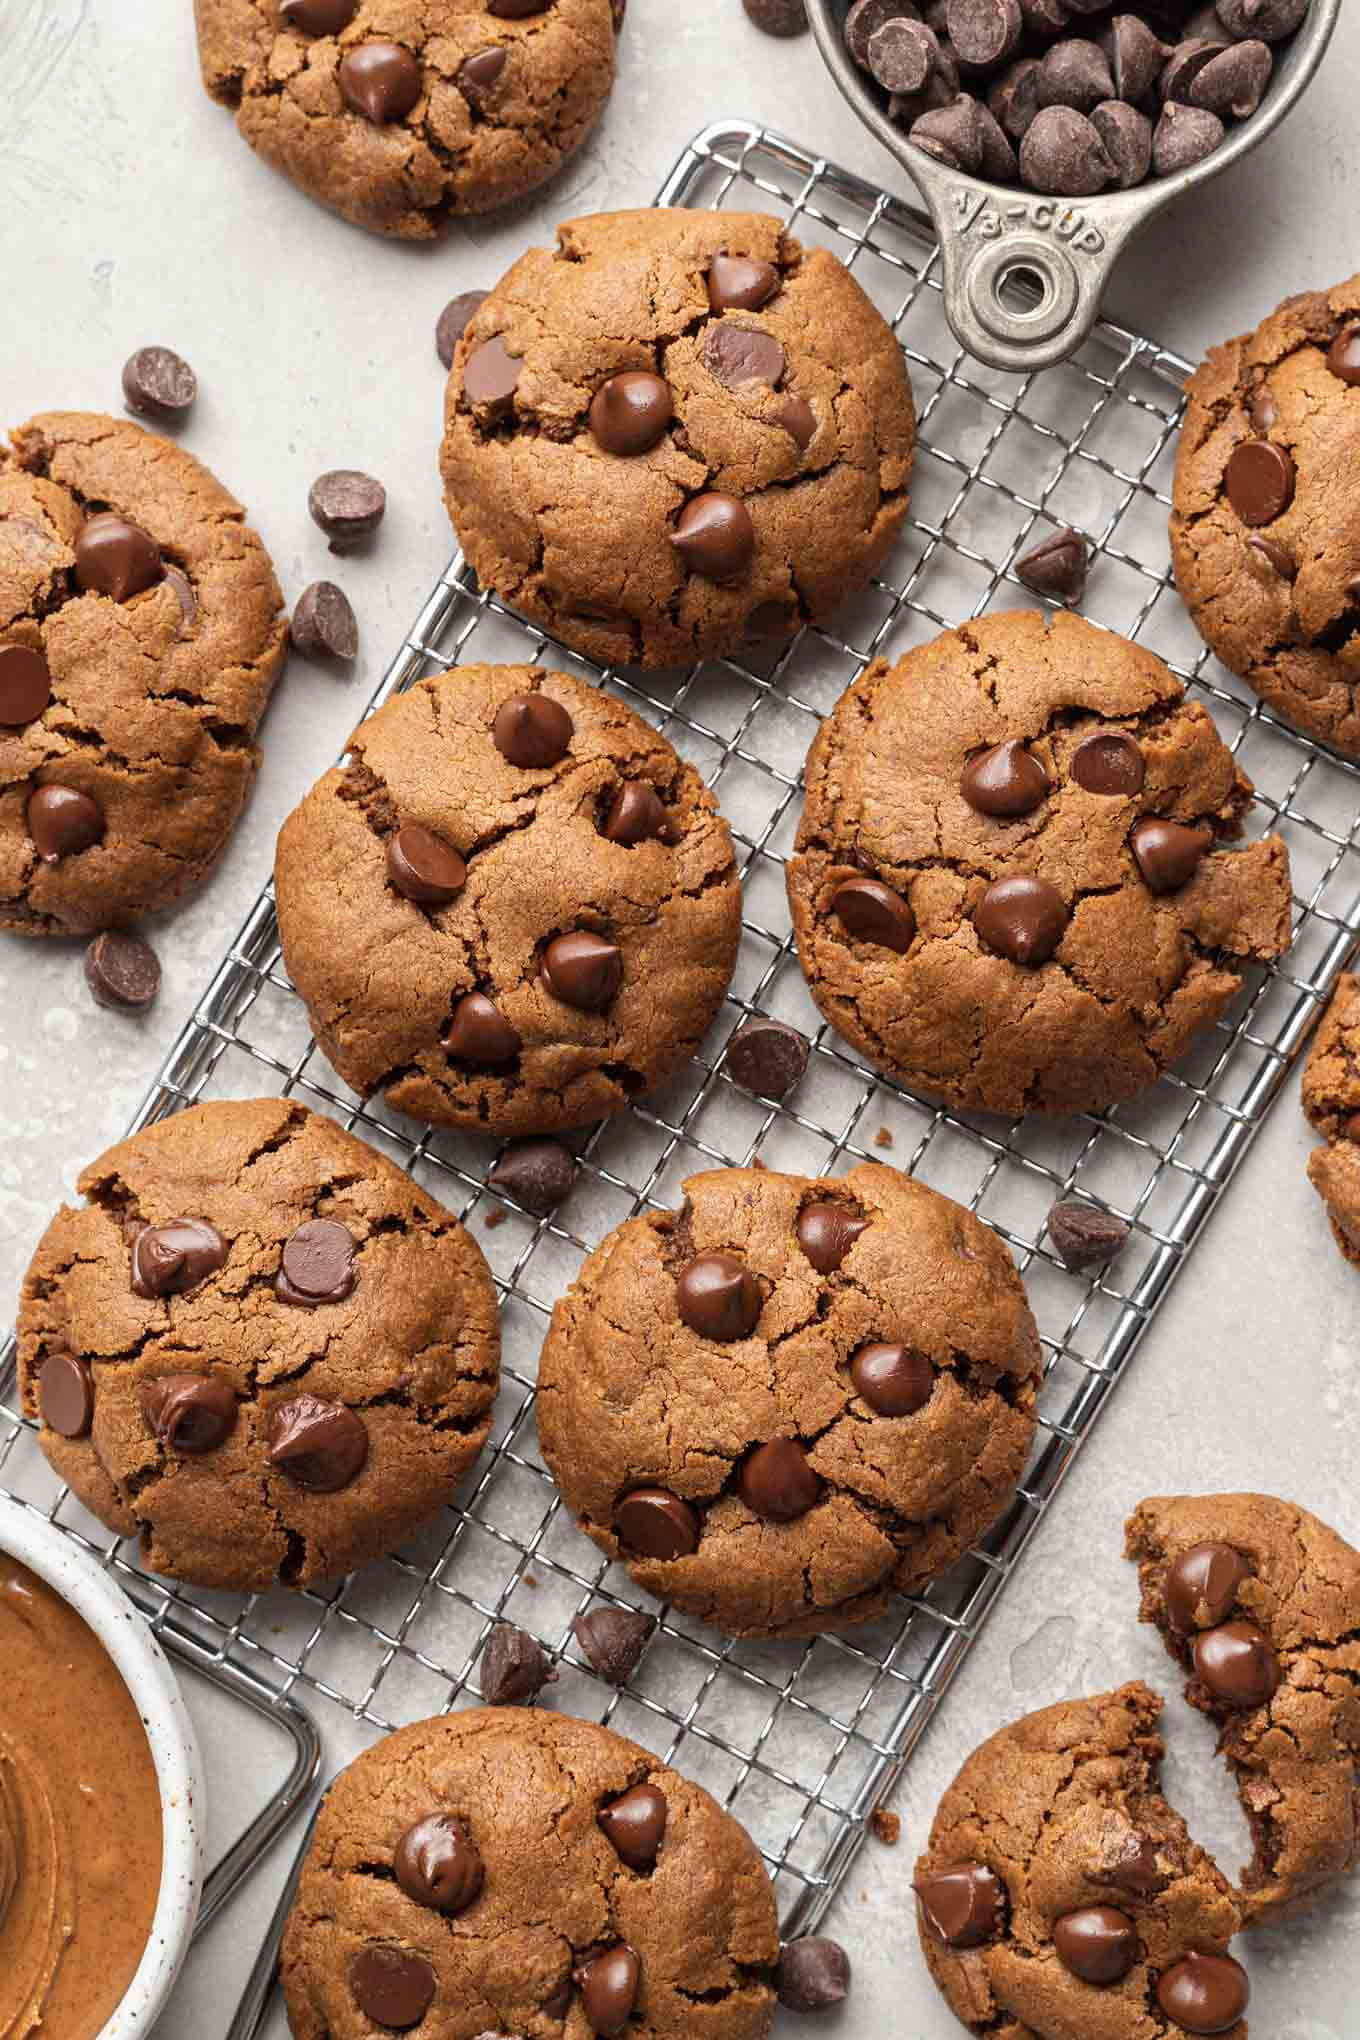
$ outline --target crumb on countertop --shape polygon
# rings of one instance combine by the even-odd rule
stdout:
[[[900,1816],[882,1807],[877,1807],[871,1812],[868,1823],[871,1831],[877,1840],[888,1846],[896,1846],[900,1838],[901,1828]]]

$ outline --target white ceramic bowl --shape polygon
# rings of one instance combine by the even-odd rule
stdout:
[[[145,1621],[99,1563],[41,1514],[0,1496],[0,1551],[28,1567],[76,1610],[113,1659],[145,1725],[160,1790],[163,1826],[162,1876],[149,1941],[128,1990],[103,2029],[99,2040],[137,2040],[149,2033],[166,2002],[188,1949],[198,1911],[202,1879],[202,1777],[195,1733],[174,1673]]]

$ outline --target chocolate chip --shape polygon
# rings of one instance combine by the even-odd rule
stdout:
[[[540,692],[512,694],[499,706],[492,727],[492,738],[497,749],[508,763],[522,768],[543,769],[556,764],[567,754],[574,732],[574,724],[567,710],[553,698]]]
[[[79,854],[100,841],[104,832],[104,817],[95,800],[83,791],[56,783],[49,783],[38,788],[29,796],[26,807],[27,828],[40,860],[45,863],[54,863],[65,857]]]
[[[451,369],[455,350],[469,323],[489,293],[475,290],[462,293],[451,300],[442,311],[436,325],[436,348],[438,356],[445,369]]]
[[[485,0],[488,12],[500,18],[524,19],[545,11],[550,0]]]
[[[1016,577],[1032,591],[1067,604],[1079,603],[1085,593],[1089,567],[1089,551],[1085,540],[1079,532],[1068,526],[1045,537],[1022,556],[1015,565]]]
[[[735,1083],[756,1095],[780,1100],[794,1089],[806,1071],[810,1048],[806,1037],[789,1025],[760,1017],[743,1024],[730,1038],[723,1055],[723,1068]]]
[[[275,1405],[268,1418],[269,1460],[299,1486],[314,1492],[337,1492],[352,1483],[365,1466],[369,1451],[368,1431],[359,1415],[344,1405],[304,1393]]]
[[[201,1456],[219,1448],[234,1431],[239,1407],[235,1391],[225,1382],[190,1373],[176,1373],[143,1381],[140,1388],[141,1407],[148,1426],[161,1443],[182,1454]]]
[[[466,357],[463,373],[463,389],[468,402],[473,408],[484,412],[493,420],[510,415],[522,365],[522,357],[511,354],[502,336],[496,335],[483,342]]]
[[[1126,1829],[1114,1839],[1112,1847],[1102,1855],[1099,1865],[1100,1880],[1114,1884],[1117,1888],[1142,1897],[1152,1896],[1167,1886],[1168,1876],[1158,1865],[1156,1845],[1152,1839],[1131,1829]]]
[[[1245,2013],[1249,2000],[1249,1982],[1245,1971],[1232,1957],[1192,1952],[1159,1977],[1156,1993],[1158,2004],[1166,2016],[1185,2031],[1197,2035],[1218,2035],[1230,2031]]]
[[[581,1993],[584,2012],[593,2032],[612,2037],[624,2031],[635,2004],[640,1986],[641,1964],[636,1952],[621,1944],[600,1954],[574,1972],[574,1979]]]
[[[817,418],[812,406],[806,399],[795,395],[784,396],[771,414],[773,421],[792,436],[800,452],[806,451],[817,430]]]
[[[1211,831],[1201,828],[1192,828],[1161,818],[1145,818],[1134,825],[1129,837],[1130,847],[1146,884],[1153,893],[1163,895],[1176,891],[1193,877],[1212,843]]]
[[[95,937],[85,952],[84,973],[90,992],[100,1006],[117,1010],[143,1010],[153,1003],[160,987],[161,967],[153,949],[142,937],[115,931],[106,931]]]
[[[915,93],[921,91],[937,66],[939,57],[939,43],[933,32],[925,24],[899,15],[887,20],[873,32],[868,41],[867,67],[874,78],[885,90],[897,93]]]
[[[870,1342],[858,1349],[851,1366],[851,1378],[856,1391],[877,1415],[895,1417],[913,1414],[929,1401],[934,1389],[934,1371],[925,1355],[904,1344],[893,1342]]]
[[[298,599],[291,622],[292,647],[304,656],[333,658],[344,661],[354,660],[358,647],[357,621],[348,597],[331,581],[318,581],[309,585]]]
[[[681,512],[671,538],[687,570],[719,583],[738,579],[749,567],[755,551],[755,530],[748,510],[742,501],[724,492],[708,491],[690,500]]]
[[[995,182],[1014,183],[1018,174],[1018,159],[1009,139],[990,109],[980,101],[975,103],[973,119],[981,142],[980,174]]]
[[[358,10],[359,0],[282,0],[281,13],[284,20],[289,26],[313,36],[338,35],[354,18]]]
[[[176,420],[184,416],[194,403],[197,393],[197,381],[193,369],[180,355],[163,346],[148,346],[135,351],[125,364],[122,373],[122,388],[128,408],[135,413],[163,420]]]
[[[920,18],[917,7],[908,0],[853,0],[844,23],[844,39],[853,58],[864,69],[868,64],[868,47],[871,36],[886,22],[898,18],[916,20]]]
[[[436,1812],[425,1816],[405,1831],[393,1854],[393,1870],[398,1887],[417,1904],[449,1916],[464,1912],[482,1891],[485,1875],[483,1860],[463,1823],[448,1813]]]
[[[1106,56],[1099,44],[1081,37],[1071,37],[1051,46],[1041,61],[1037,89],[1041,108],[1064,107],[1088,114],[1094,106],[1115,96],[1114,83]]]
[[[915,917],[909,904],[901,895],[879,881],[867,878],[857,878],[846,881],[838,887],[831,901],[832,911],[851,935],[861,940],[902,953],[909,949],[916,933]]]
[[[1121,101],[1101,102],[1089,115],[1115,172],[1115,182],[1120,189],[1129,189],[1145,181],[1151,169],[1153,133],[1152,123],[1145,114]]]
[[[1038,35],[1049,36],[1057,34],[1067,27],[1069,22],[1069,10],[1065,0],[1019,0],[1026,27]]]
[[[45,657],[40,650],[29,646],[11,645],[0,647],[0,725],[9,728],[20,728],[35,720],[46,710],[51,698],[51,676]]]
[[[809,1936],[784,1944],[781,1950],[776,1978],[776,1989],[779,2002],[785,2009],[797,2013],[810,2013],[826,2009],[843,2001],[848,1994],[851,1982],[851,1964],[845,1949],[836,1941],[824,1936]]]
[[[1025,57],[1013,65],[991,90],[988,96],[988,108],[1009,137],[1016,143],[1020,142],[1040,110],[1038,91],[1039,60]]]
[[[1078,1909],[1055,1920],[1052,1931],[1054,1947],[1063,1965],[1081,1980],[1094,1986],[1108,1986],[1125,1978],[1139,1957],[1139,1940],[1134,1922],[1124,1913],[1107,1905]]]
[[[1225,118],[1230,115],[1240,120],[1249,118],[1259,108],[1273,73],[1274,60],[1268,45],[1262,40],[1249,40],[1224,50],[1205,65],[1192,83],[1188,95],[1191,103]]]
[[[520,1704],[536,1696],[546,1684],[556,1683],[558,1677],[539,1641],[510,1622],[498,1621],[493,1627],[482,1654],[480,1679],[481,1697],[490,1706]]]
[[[1052,789],[1046,769],[1020,739],[1010,739],[977,754],[968,761],[960,778],[960,794],[976,812],[990,817],[1011,818],[1026,815],[1039,806]]]
[[[1070,107],[1053,105],[1044,107],[1030,125],[1020,145],[1019,161],[1021,178],[1026,185],[1045,194],[1072,197],[1096,195],[1112,181],[1115,171],[1093,122]]]
[[[1222,52],[1223,45],[1213,39],[1189,37],[1174,46],[1158,80],[1158,90],[1164,102],[1176,101],[1187,104],[1191,103],[1191,87],[1208,64]]]
[[[186,1294],[226,1264],[229,1248],[219,1231],[205,1220],[180,1217],[161,1224],[145,1226],[133,1239],[130,1258],[130,1283],[134,1294],[147,1299]]]
[[[1269,524],[1281,516],[1293,500],[1296,478],[1294,462],[1286,450],[1267,440],[1255,439],[1242,442],[1234,450],[1224,471],[1224,483],[1231,506],[1244,523],[1253,527]]]
[[[1249,563],[1258,569],[1258,578],[1272,582],[1281,580],[1291,585],[1297,577],[1298,563],[1290,549],[1279,541],[1256,532],[1247,541]]]
[[[1015,876],[994,882],[984,893],[972,919],[980,940],[990,949],[1018,965],[1037,966],[1049,960],[1061,941],[1070,917],[1062,896],[1050,882],[1030,876]]]
[[[102,512],[86,519],[75,541],[74,573],[78,585],[84,592],[103,594],[120,603],[156,584],[162,578],[163,564],[159,548],[149,534],[141,527],[111,512]]]
[[[1327,355],[1327,364],[1332,374],[1351,387],[1360,385],[1360,326],[1351,326],[1342,330],[1332,342]]]
[[[1244,1555],[1225,1542],[1209,1539],[1193,1545],[1179,1555],[1168,1568],[1163,1589],[1167,1615],[1174,1629],[1183,1635],[1224,1624],[1236,1604],[1240,1588],[1251,1572]]]
[[[744,10],[754,26],[763,32],[777,37],[792,37],[806,30],[808,25],[804,0],[743,0]]]
[[[461,892],[466,882],[467,868],[463,856],[441,836],[420,824],[406,824],[388,840],[386,851],[387,874],[395,890],[413,902],[428,906],[441,906],[449,903]]]
[[[1223,122],[1208,110],[1168,101],[1153,132],[1153,166],[1159,176],[1172,175],[1201,163],[1221,145],[1226,133]]]
[[[308,507],[312,519],[327,536],[333,553],[343,553],[366,541],[377,529],[385,513],[386,493],[382,484],[361,470],[336,470],[326,472],[316,479],[309,490]]]
[[[914,122],[909,132],[913,143],[949,167],[971,174],[980,171],[983,151],[983,136],[977,116],[978,102],[968,94],[959,94],[945,106],[927,111]]]
[[[1134,739],[1122,731],[1102,730],[1087,737],[1075,748],[1070,765],[1071,777],[1084,790],[1103,797],[1131,797],[1143,789],[1146,773],[1146,762],[1141,748]]]
[[[717,314],[731,309],[758,310],[771,300],[780,288],[780,274],[775,265],[763,259],[732,255],[723,250],[712,258],[708,274],[707,286],[710,308]]]
[[[673,405],[670,387],[663,378],[647,371],[626,371],[608,379],[595,394],[589,410],[589,424],[598,443],[606,452],[626,457],[646,452],[664,436],[672,420]]]
[[[946,0],[945,17],[949,42],[959,62],[972,69],[989,69],[1009,57],[1019,44],[1023,30],[1023,17],[1017,0]]]
[[[551,996],[581,1011],[601,1011],[616,998],[623,982],[623,955],[616,944],[592,931],[578,930],[560,935],[547,944],[541,960],[541,980]]]
[[[1217,0],[1217,15],[1225,30],[1236,39],[1258,37],[1268,42],[1278,41],[1293,33],[1302,22],[1308,11],[1309,0]]]
[[[168,565],[164,570],[164,580],[173,590],[181,610],[181,636],[187,634],[196,620],[198,612],[197,597],[191,584],[183,571]]]
[[[1127,1222],[1095,1206],[1075,1200],[1063,1200],[1053,1204],[1046,1222],[1047,1235],[1054,1249],[1066,1267],[1074,1273],[1105,1266],[1120,1252],[1128,1240],[1131,1228]]]
[[[655,1626],[653,1618],[635,1611],[601,1606],[580,1616],[573,1625],[574,1632],[592,1668],[608,1682],[620,1686],[624,1685],[636,1669]]]
[[[375,2023],[397,2031],[407,2030],[421,2022],[435,1996],[436,1980],[432,1966],[424,1956],[404,1948],[372,1942],[352,1955],[348,1970],[350,1991],[359,2010]]]
[[[761,329],[742,326],[727,318],[710,325],[706,330],[703,352],[704,367],[725,387],[734,388],[753,381],[775,386],[783,374],[785,366],[785,350],[771,335]]]
[[[464,59],[457,72],[457,84],[464,97],[480,108],[489,96],[505,68],[508,52],[504,47],[493,45],[474,52]]]
[[[937,1938],[953,1949],[969,1949],[981,1946],[993,1937],[1000,1925],[1003,1908],[1003,1889],[997,1877],[988,1869],[976,1863],[964,1863],[916,1879],[914,1887],[927,1927]]]
[[[552,1138],[529,1138],[510,1143],[497,1159],[487,1176],[487,1183],[538,1216],[545,1216],[558,1207],[570,1193],[575,1182],[576,1162],[570,1151]]]
[[[351,109],[375,125],[395,123],[413,110],[421,96],[423,85],[420,65],[410,51],[393,42],[370,41],[347,50],[338,67],[337,80],[341,96]]]
[[[1201,1632],[1194,1641],[1193,1658],[1195,1673],[1214,1701],[1236,1710],[1251,1710],[1267,1704],[1280,1684],[1279,1665],[1268,1639],[1255,1624],[1238,1620]]]
[[[791,1439],[780,1436],[755,1449],[743,1463],[739,1477],[739,1487],[742,1498],[755,1514],[774,1522],[790,1522],[808,1513],[820,1496],[820,1482],[802,1445]]]
[[[599,1826],[623,1862],[631,1868],[640,1872],[651,1870],[655,1865],[667,1824],[668,1808],[665,1796],[656,1785],[644,1783],[632,1788],[601,1810],[597,1817]]]
[[[1138,15],[1124,14],[1114,18],[1101,42],[1109,64],[1115,101],[1132,103],[1143,100],[1157,83],[1171,50]]]
[[[317,1218],[302,1223],[284,1244],[275,1286],[279,1300],[297,1307],[313,1307],[341,1302],[352,1293],[357,1280],[355,1240],[345,1226],[333,1220]]]
[[[668,1490],[657,1488],[640,1488],[621,1499],[615,1514],[615,1527],[621,1543],[630,1553],[662,1561],[672,1561],[692,1554],[698,1546],[700,1532],[697,1514],[689,1504]]]
[[[496,1066],[510,1062],[519,1054],[522,1044],[520,1034],[503,1016],[491,1000],[482,993],[471,993],[460,999],[455,1007],[443,1044],[449,1055],[459,1059]]]
[[[1278,422],[1279,410],[1273,393],[1268,384],[1263,382],[1254,389],[1248,402],[1248,416],[1254,432],[1261,437],[1266,437]],[[1360,380],[1360,348],[1358,348],[1356,362],[1357,380]]]
[[[869,1220],[856,1214],[843,1205],[832,1202],[819,1202],[805,1206],[798,1216],[794,1232],[801,1250],[817,1271],[826,1274],[838,1269],[857,1238],[868,1228]]]
[[[665,807],[656,792],[646,781],[624,781],[614,795],[600,832],[611,842],[628,847],[649,840],[670,841],[669,824]]]
[[[87,1435],[91,1429],[94,1407],[94,1384],[90,1367],[81,1359],[67,1351],[50,1354],[43,1362],[38,1373],[38,1401],[43,1422],[60,1436],[73,1439]]]
[[[762,1309],[762,1292],[753,1274],[736,1255],[721,1251],[704,1254],[691,1261],[680,1273],[676,1286],[677,1309],[683,1323],[697,1334],[711,1340],[728,1343],[745,1338],[755,1329]]]

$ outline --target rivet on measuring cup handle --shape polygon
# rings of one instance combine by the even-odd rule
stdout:
[[[1001,339],[1020,342],[1045,340],[1062,331],[1072,319],[1081,294],[1077,271],[1066,251],[1052,242],[1022,236],[1004,238],[977,251],[969,264],[964,281],[965,296],[974,315],[987,331]],[[1002,294],[1007,278],[1026,274],[1038,283],[1042,293],[1032,307],[1007,302]]]

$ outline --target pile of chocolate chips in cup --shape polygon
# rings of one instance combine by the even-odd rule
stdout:
[[[1047,194],[1073,198],[1126,188],[1189,168],[1219,148],[1231,122],[1252,116],[1271,83],[1277,46],[1295,33],[1308,12],[1309,0],[1218,0],[1212,5],[1146,0],[1136,13],[1112,9],[1101,0],[853,0],[844,25],[850,55],[889,93],[889,116],[907,128],[913,143],[951,168]]]

